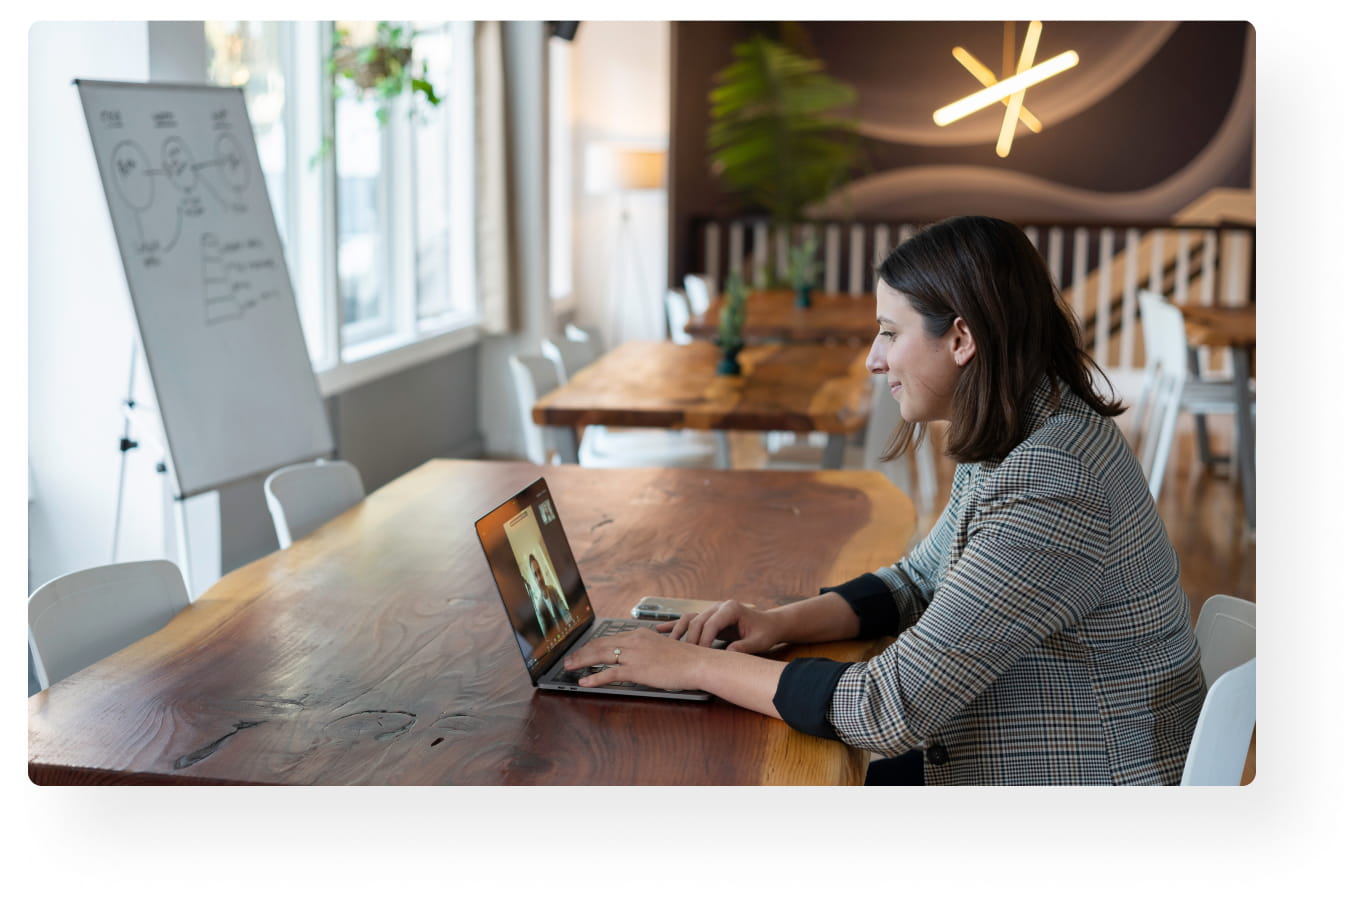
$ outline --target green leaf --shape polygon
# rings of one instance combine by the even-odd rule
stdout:
[[[715,87],[709,93],[711,121],[707,139],[712,161],[726,187],[745,202],[762,206],[778,221],[792,221],[805,206],[822,200],[845,180],[858,158],[856,120],[839,112],[857,102],[856,90],[823,74],[823,64],[758,35],[734,47],[733,61],[719,73]]]

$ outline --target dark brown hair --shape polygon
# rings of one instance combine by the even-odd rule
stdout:
[[[1054,390],[1063,381],[1095,411],[1111,417],[1123,411],[1123,404],[1099,394],[1092,379],[1097,372],[1113,392],[1111,383],[1081,346],[1080,331],[1074,315],[1062,299],[1040,255],[1021,229],[1011,223],[983,216],[960,216],[937,223],[896,247],[876,269],[879,278],[902,295],[922,318],[928,335],[942,337],[960,316],[971,331],[977,349],[963,369],[953,399],[953,418],[947,432],[946,454],[960,463],[1001,459],[1025,438],[1025,412],[1029,397],[1045,378]],[[897,458],[923,438],[924,425],[901,423],[889,442],[883,460]]]

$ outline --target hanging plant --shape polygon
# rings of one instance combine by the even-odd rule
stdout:
[[[806,206],[822,201],[846,181],[859,156],[856,120],[836,113],[856,103],[856,89],[825,74],[823,63],[759,34],[733,47],[734,61],[716,76],[717,85],[710,93],[710,125],[708,139],[711,163],[726,187],[744,202],[765,209],[778,224],[795,222]]]
[[[387,124],[392,101],[406,92],[423,98],[428,107],[438,106],[442,100],[429,79],[426,62],[422,61],[419,68],[413,64],[413,42],[418,32],[404,26],[381,21],[376,23],[373,42],[355,45],[347,29],[337,28],[333,30],[331,51],[323,63],[335,97],[344,97],[349,83],[349,92],[358,99],[380,101],[375,108],[375,115],[381,126]],[[333,142],[333,136],[327,135],[318,155],[330,152]],[[415,115],[418,109],[415,105],[410,112]]]

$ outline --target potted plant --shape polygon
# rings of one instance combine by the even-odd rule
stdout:
[[[373,38],[367,42],[357,42],[349,31],[343,28],[334,28],[331,51],[325,61],[325,69],[332,82],[334,97],[342,96],[345,84],[349,82],[351,94],[362,100],[378,99],[374,114],[381,125],[387,124],[392,101],[406,92],[423,98],[429,107],[438,106],[441,101],[428,77],[427,64],[423,61],[416,67],[413,61],[413,42],[417,32],[402,25],[381,21],[375,23]],[[333,143],[332,135],[324,136],[319,155],[329,152]]]
[[[743,283],[738,270],[733,268],[728,277],[725,288],[725,299],[719,313],[715,343],[721,348],[722,355],[715,372],[722,375],[737,375],[742,371],[737,358],[744,345],[742,331],[746,318],[747,288]]]
[[[787,278],[795,293],[796,307],[807,308],[811,305],[811,291],[822,270],[822,265],[817,256],[818,250],[818,243],[814,236],[808,236],[803,242],[790,248],[788,255]]]
[[[821,201],[846,181],[860,154],[856,120],[837,112],[855,104],[856,89],[825,74],[821,61],[759,34],[734,46],[734,61],[716,76],[716,85],[710,93],[710,124],[708,138],[712,165],[727,189],[736,194],[743,203],[767,210],[779,227],[793,223],[807,206]]]

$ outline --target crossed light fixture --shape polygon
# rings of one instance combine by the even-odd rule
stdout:
[[[1030,21],[1015,73],[1001,80],[997,79],[993,72],[962,46],[953,47],[952,56],[985,87],[974,93],[936,110],[933,114],[934,123],[942,127],[998,102],[1006,107],[996,148],[997,156],[1008,157],[1019,122],[1035,133],[1040,132],[1043,124],[1022,105],[1026,89],[1044,80],[1073,67],[1078,63],[1078,54],[1072,49],[1033,65],[1042,28],[1040,21]],[[1004,70],[1009,70],[1012,54],[1012,22],[1005,24]]]

